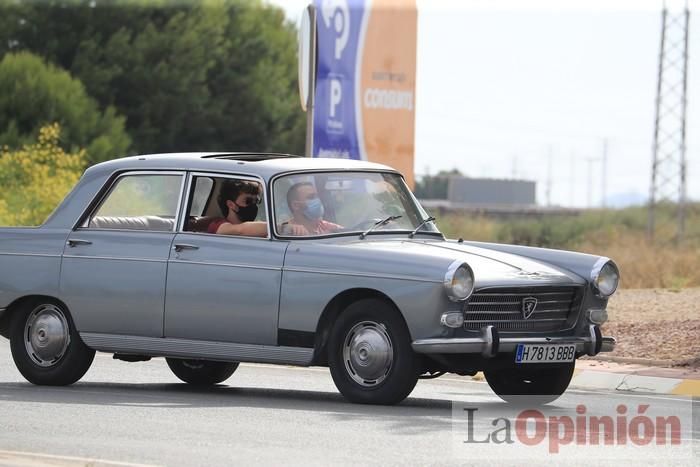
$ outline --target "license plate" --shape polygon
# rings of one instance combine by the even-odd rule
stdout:
[[[515,363],[546,363],[569,362],[574,361],[576,349],[575,344],[548,344],[544,345],[532,344],[518,344],[515,359]]]

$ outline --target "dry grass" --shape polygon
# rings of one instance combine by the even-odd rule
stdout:
[[[700,287],[700,248],[696,247],[679,248],[672,245],[661,246],[650,244],[642,234],[634,233],[629,233],[619,238],[612,238],[609,242],[591,241],[586,241],[575,247],[577,251],[587,252],[611,258],[618,264],[621,272],[621,287],[636,289],[643,288],[668,288],[677,290],[688,287]]]
[[[700,216],[694,216],[689,223],[689,239],[680,247],[671,241],[672,233],[668,227],[660,230],[655,243],[650,243],[647,239],[645,229],[646,223],[645,212],[639,208],[620,211],[595,211],[572,217],[552,217],[518,220],[499,220],[483,217],[473,217],[456,214],[443,215],[438,221],[441,230],[450,238],[462,237],[471,240],[501,242],[570,250],[611,257],[621,269],[621,288],[659,288],[680,289],[688,287],[700,287],[700,238],[697,233],[700,225]]]

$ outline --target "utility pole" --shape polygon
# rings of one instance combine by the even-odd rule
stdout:
[[[598,161],[598,159],[589,157],[586,160],[588,164],[588,178],[587,201],[587,208],[593,208],[593,203],[592,199],[593,195],[592,193],[593,189],[593,163]]]
[[[572,150],[570,157],[570,178],[569,182],[570,194],[569,192],[570,200],[569,204],[572,208],[575,204],[575,189],[576,183],[577,177],[576,179],[575,162],[575,155]]]
[[[548,152],[548,170],[546,186],[546,192],[547,206],[551,208],[551,202],[552,180],[552,170],[553,150],[551,145]]]
[[[685,231],[686,203],[687,192],[686,181],[686,128],[688,49],[689,10],[687,0],[682,12],[670,12],[664,3],[662,13],[662,22],[655,108],[655,121],[652,150],[653,154],[648,217],[648,238],[653,241],[658,215],[659,205],[666,204],[677,206],[677,220],[676,241],[680,243],[683,239]]]
[[[607,203],[607,171],[608,149],[608,140],[606,137],[603,141],[602,161],[601,186],[601,207],[605,210]]]

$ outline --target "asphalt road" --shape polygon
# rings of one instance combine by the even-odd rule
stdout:
[[[465,444],[464,404],[477,410],[475,438],[483,438],[490,428],[494,413],[506,418],[517,412],[494,396],[485,383],[449,375],[438,379],[421,381],[409,399],[395,407],[361,406],[347,403],[336,390],[326,368],[305,369],[262,365],[242,365],[227,383],[210,389],[195,389],[179,382],[160,358],[142,364],[113,361],[110,355],[98,354],[90,371],[80,382],[67,388],[38,387],[25,382],[13,365],[8,342],[0,338],[0,465],[97,465],[104,464],[195,465],[318,465],[341,464],[364,465],[443,465],[447,464],[526,465],[525,458],[514,457],[511,451],[500,456],[496,443]],[[615,405],[630,406],[630,420],[636,413],[634,408],[643,403],[664,414],[682,412],[689,418],[691,401],[676,397],[608,394],[571,390],[550,408],[560,415],[573,414],[578,405],[584,404],[589,413],[598,412],[614,415]],[[574,451],[592,464],[638,465],[640,456],[646,465],[697,465],[698,451],[687,450],[691,438],[700,439],[697,409],[694,432],[686,422],[680,435],[686,449],[662,455],[648,447],[635,446],[633,459],[598,459],[594,446],[580,446]],[[580,465],[585,462],[550,453],[548,458],[556,464]],[[521,452],[547,456],[521,446]],[[542,457],[532,459],[532,465],[542,464]]]

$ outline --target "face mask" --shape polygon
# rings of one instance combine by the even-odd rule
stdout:
[[[314,198],[307,201],[303,212],[304,216],[308,219],[314,221],[318,220],[322,218],[324,214],[324,206],[319,198]]]
[[[257,217],[258,211],[258,204],[253,204],[246,206],[241,206],[237,204],[238,208],[237,215],[239,219],[243,222],[247,222],[252,221]]]

